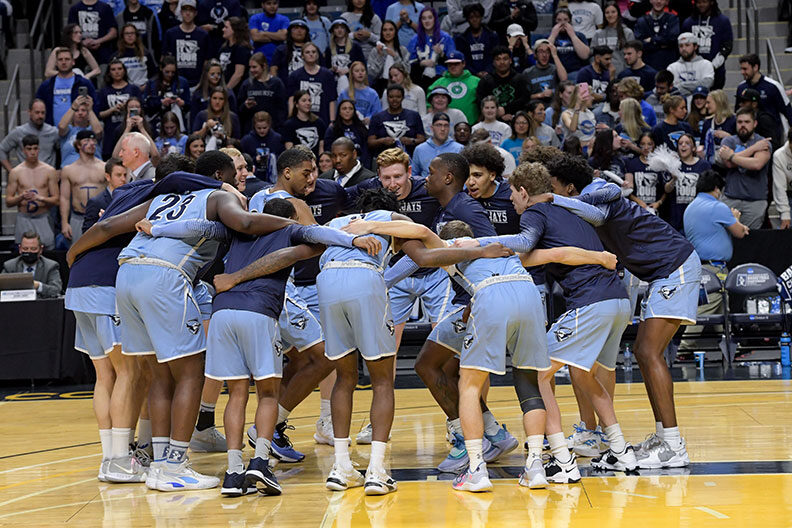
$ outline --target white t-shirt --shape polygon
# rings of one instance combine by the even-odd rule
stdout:
[[[511,136],[512,130],[510,126],[501,121],[496,121],[491,123],[481,122],[478,123],[472,127],[472,132],[482,128],[488,131],[493,145],[500,146],[503,142],[505,140]]]
[[[427,112],[425,91],[420,86],[416,85],[413,85],[409,90],[405,89],[404,96],[402,103],[403,108],[416,111],[423,117]],[[387,90],[386,88],[381,97],[382,109],[388,109]]]
[[[569,2],[568,8],[572,14],[572,19],[571,23],[576,32],[583,33],[589,41],[597,30],[597,27],[603,23],[603,12],[601,8],[597,3],[591,2]]]

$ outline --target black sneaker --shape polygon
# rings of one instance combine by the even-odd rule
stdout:
[[[237,473],[227,472],[226,471],[221,490],[221,494],[230,497],[237,497],[257,492],[255,486],[249,486],[246,482],[246,475],[243,473]]]
[[[257,457],[250,460],[245,476],[247,486],[255,486],[260,493],[267,495],[281,495],[282,489],[269,466],[269,461],[260,457]]]
[[[276,425],[271,445],[272,448],[271,453],[274,458],[280,461],[290,463],[300,462],[305,458],[304,454],[294,449],[293,446],[285,432],[287,430],[294,430],[294,426],[289,425],[284,421]]]

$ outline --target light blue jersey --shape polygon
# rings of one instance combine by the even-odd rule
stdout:
[[[218,242],[200,237],[194,237],[181,239],[162,237],[155,238],[139,232],[119,255],[119,262],[138,258],[161,261],[165,267],[175,267],[192,281],[200,269],[214,258],[218,247]],[[160,195],[154,199],[149,208],[146,216],[153,225],[172,222],[179,220],[206,219],[207,200],[214,190],[200,190],[183,194]]]
[[[326,249],[320,259],[320,268],[324,268],[327,263],[331,261],[341,262],[352,261],[357,261],[371,265],[381,270],[384,266],[385,262],[391,251],[391,237],[385,237],[376,235],[372,235],[380,241],[382,246],[380,252],[375,256],[370,255],[364,250],[357,248],[347,248],[336,246],[331,246]],[[341,229],[350,223],[351,221],[360,219],[368,221],[392,221],[392,211],[376,210],[363,214],[350,215],[334,219],[329,224],[330,227]]]
[[[265,204],[270,200],[275,198],[288,199],[295,198],[294,196],[283,190],[277,190],[273,191],[270,187],[257,192],[250,199],[248,206],[249,212],[262,212]]]

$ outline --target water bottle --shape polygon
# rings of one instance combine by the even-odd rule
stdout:
[[[627,369],[632,370],[632,354],[630,344],[626,342],[623,356],[624,354],[624,368]]]
[[[780,341],[781,359],[781,363],[782,367],[790,367],[790,337],[789,333],[785,331],[781,335]]]

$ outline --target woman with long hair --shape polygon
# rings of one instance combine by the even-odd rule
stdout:
[[[239,92],[239,102],[240,100],[243,133],[249,132],[252,126],[252,118],[258,111],[266,111],[270,114],[273,126],[278,127],[286,121],[287,107],[286,87],[279,77],[271,76],[265,54],[258,52],[252,55],[249,61],[249,69],[250,77],[242,82]]]
[[[126,67],[128,74],[129,82],[139,87],[142,91],[145,87],[147,80],[157,74],[157,64],[153,56],[150,51],[145,49],[143,42],[135,25],[129,23],[123,25],[119,31],[118,46],[118,50],[112,58],[121,60]]]
[[[122,111],[123,119],[117,128],[114,138],[106,137],[108,141],[112,139],[114,145],[112,153],[112,157],[118,158],[121,145],[120,139],[126,134],[130,132],[139,132],[147,138],[150,146],[149,153],[152,163],[156,166],[159,160],[159,152],[155,144],[153,131],[145,115],[143,106],[139,98],[133,97],[129,97],[125,103]]]
[[[370,52],[379,39],[382,25],[382,21],[379,16],[374,13],[370,0],[347,0],[346,11],[340,15],[348,24],[355,42],[361,46],[365,58]]]
[[[206,149],[206,144],[202,135],[193,132],[187,139],[185,146],[185,155],[194,161],[204,153]]]
[[[328,50],[324,57],[324,66],[332,71],[335,75],[337,82],[337,92],[340,93],[348,88],[349,84],[349,80],[348,76],[350,65],[354,62],[361,62],[365,64],[364,53],[360,45],[350,37],[350,29],[348,23],[343,19],[337,19],[332,22],[330,29],[331,35]]]
[[[705,121],[709,116],[706,106],[706,99],[709,94],[697,89],[691,97],[690,110],[686,119],[693,131],[695,137],[699,142],[703,137],[703,127]]]
[[[62,30],[60,42],[60,47],[65,47],[71,49],[74,62],[74,69],[76,73],[88,79],[93,79],[101,73],[101,69],[90,50],[82,44],[82,30],[79,24],[67,24]],[[52,50],[48,58],[45,68],[45,76],[48,78],[57,75],[56,62],[56,54],[58,47],[56,46]]]
[[[561,147],[561,143],[558,135],[553,128],[546,123],[546,116],[545,105],[542,101],[534,100],[529,103],[527,107],[527,112],[529,119],[529,131],[528,135],[536,138],[538,143],[545,146]]]
[[[170,111],[174,112],[180,120],[182,129],[187,129],[187,113],[190,109],[190,89],[188,81],[184,78],[178,75],[176,59],[172,56],[167,55],[162,57],[158,74],[147,82],[144,91],[144,97],[146,114],[152,127],[158,128],[161,117],[165,112]]]
[[[180,124],[176,115],[171,112],[166,112],[161,119],[160,133],[155,142],[160,153],[160,157],[163,158],[170,154],[184,154],[188,137],[180,131]]]
[[[330,26],[331,22],[329,18],[321,14],[320,9],[323,4],[323,0],[306,0],[302,13],[302,19],[306,22],[309,32],[309,40],[317,45],[322,55],[326,55],[330,39]]]
[[[104,133],[107,138],[115,138],[117,129],[123,120],[124,103],[132,96],[142,101],[142,93],[138,87],[128,81],[126,66],[120,59],[112,59],[108,65],[104,86],[97,94],[98,99],[99,117],[103,122]],[[114,145],[113,141],[107,141],[102,144],[101,154],[103,159],[107,159],[111,157]]]
[[[404,99],[401,107],[416,111],[423,117],[427,112],[426,97],[424,89],[420,86],[412,82],[409,66],[403,63],[395,63],[389,68],[388,73],[390,84],[396,84],[400,86],[404,89]],[[387,108],[387,84],[381,95],[381,107]]]
[[[482,99],[480,105],[481,113],[480,122],[475,124],[472,128],[472,132],[476,133],[476,130],[483,129],[487,130],[490,135],[492,144],[499,147],[503,141],[511,135],[512,129],[506,123],[497,120],[497,113],[498,105],[495,96],[487,96]]]
[[[319,62],[321,58],[317,45],[307,42],[303,47],[303,54],[304,66],[290,74],[286,86],[287,92],[292,94],[307,84],[318,89],[309,90],[312,102],[311,111],[319,116],[324,123],[329,123],[333,121],[336,115],[337,81],[332,71],[321,66]],[[291,114],[295,101],[293,95],[288,98],[288,107]]]
[[[311,94],[305,90],[298,90],[292,95],[293,105],[291,116],[282,127],[282,133],[284,144],[287,149],[297,145],[303,145],[310,149],[318,156],[320,152],[324,151],[324,139],[327,127],[324,121],[312,112],[312,101]]]
[[[682,134],[686,133],[692,135],[693,131],[689,124],[684,120],[687,113],[687,105],[684,97],[677,95],[673,95],[665,94],[662,100],[663,104],[664,120],[653,127],[652,132],[656,145],[665,144],[671,151],[677,151],[677,140]]]
[[[425,90],[447,70],[443,64],[446,56],[456,49],[452,37],[440,29],[440,24],[437,13],[433,7],[426,7],[420,12],[418,29],[416,36],[411,39],[407,46],[410,53],[410,60],[412,64],[411,73],[412,79]]]
[[[500,146],[514,157],[515,163],[519,164],[519,157],[523,150],[523,142],[530,136],[532,119],[526,111],[517,111],[514,116],[511,123],[511,136],[505,139]]]
[[[616,76],[626,68],[622,50],[625,44],[634,39],[634,34],[632,30],[624,25],[618,3],[613,0],[608,0],[604,5],[604,23],[603,27],[595,32],[590,44],[591,47],[600,46],[606,46],[613,51],[612,58],[612,62]]]
[[[223,75],[223,69],[219,60],[215,59],[209,59],[204,64],[203,72],[199,83],[192,95],[191,102],[191,114],[194,120],[199,113],[207,108],[211,95],[215,88],[221,88],[227,93],[228,105],[230,110],[235,112],[237,108],[235,95],[227,89]]]
[[[563,135],[565,139],[573,135],[577,137],[580,141],[584,154],[586,154],[594,138],[596,121],[594,114],[590,108],[592,101],[590,92],[580,93],[580,87],[575,85],[572,95],[569,100],[569,106],[561,115],[561,124]]]
[[[616,145],[618,145],[618,135],[611,129],[596,132],[592,148],[590,149],[591,155],[588,161],[590,166],[595,170],[595,176],[607,179],[607,176],[602,175],[602,171],[607,171],[611,172],[623,180],[625,172],[625,164],[618,152]]]
[[[640,149],[640,155],[626,161],[625,170],[624,187],[635,190],[629,198],[656,215],[665,201],[667,196],[664,190],[665,172],[653,170],[649,167],[648,156],[655,150],[655,142],[651,133],[645,132],[640,135],[637,143]]]
[[[611,128],[615,128],[618,124],[620,119],[619,110],[621,98],[618,92],[618,82],[613,80],[606,85],[605,94],[605,100],[595,109],[595,115],[598,124],[602,124]]]
[[[708,116],[703,122],[702,137],[706,138],[708,131],[712,130],[712,136],[715,148],[719,147],[723,139],[731,135],[736,135],[736,118],[728,101],[726,93],[722,90],[714,90],[707,95],[705,106]]]
[[[270,75],[279,77],[285,85],[290,74],[304,66],[304,62],[302,53],[304,44],[310,43],[308,25],[304,20],[298,19],[290,21],[287,31],[286,42],[277,46],[271,60],[270,67]]]
[[[237,114],[230,109],[228,91],[221,86],[217,86],[211,89],[207,108],[197,113],[193,121],[193,132],[201,133],[204,137],[213,136],[220,142],[224,142],[229,137],[237,139],[241,139],[241,128]]]
[[[340,93],[337,102],[339,104],[345,100],[349,100],[353,102],[355,107],[362,117],[363,122],[368,125],[371,117],[382,110],[379,97],[375,91],[368,86],[368,79],[365,63],[356,61],[350,65],[350,80],[349,87],[345,91]]]
[[[572,156],[584,157],[582,145],[580,139],[576,136],[570,136],[565,138],[563,144],[561,148],[562,152],[563,152]]]
[[[387,86],[390,67],[394,64],[399,63],[404,64],[409,70],[409,53],[404,45],[402,45],[397,28],[397,24],[390,20],[385,20],[382,25],[380,39],[368,55],[367,68],[368,74],[372,83],[372,87],[377,93],[381,93]]]
[[[620,136],[620,149],[631,157],[634,155],[640,154],[641,150],[637,143],[642,134],[651,130],[649,126],[645,121],[642,114],[640,105],[634,98],[624,98],[619,105],[619,115],[620,119],[615,128],[616,133]]]
[[[558,8],[555,13],[553,19],[555,24],[547,37],[551,44],[557,47],[559,59],[567,72],[569,81],[575,82],[579,70],[586,65],[590,54],[590,50],[585,35],[575,30],[572,25],[572,15],[568,8]]]
[[[333,169],[334,167],[332,153],[328,151],[323,151],[318,157],[317,162],[318,170],[319,174],[322,174]]]
[[[239,17],[231,17],[224,21],[222,32],[224,43],[219,52],[219,59],[223,70],[226,87],[229,91],[236,91],[243,80],[252,52],[250,32],[246,19]]]
[[[334,141],[340,137],[346,137],[352,140],[355,144],[361,162],[364,167],[368,167],[371,161],[369,156],[367,143],[368,131],[366,126],[359,116],[354,102],[348,99],[340,102],[338,108],[338,114],[336,119],[327,130],[324,139],[324,145],[330,146]]]
[[[554,128],[560,134],[559,124],[561,115],[569,106],[569,102],[575,89],[575,84],[567,80],[559,83],[554,93],[552,102],[549,108],[545,108],[545,122]]]
[[[681,162],[680,174],[671,174],[663,186],[665,191],[669,196],[670,200],[669,222],[674,228],[683,233],[683,218],[686,207],[692,202],[696,195],[696,187],[699,175],[704,171],[711,169],[711,164],[697,156],[695,139],[691,133],[684,133],[677,139],[677,153]]]

